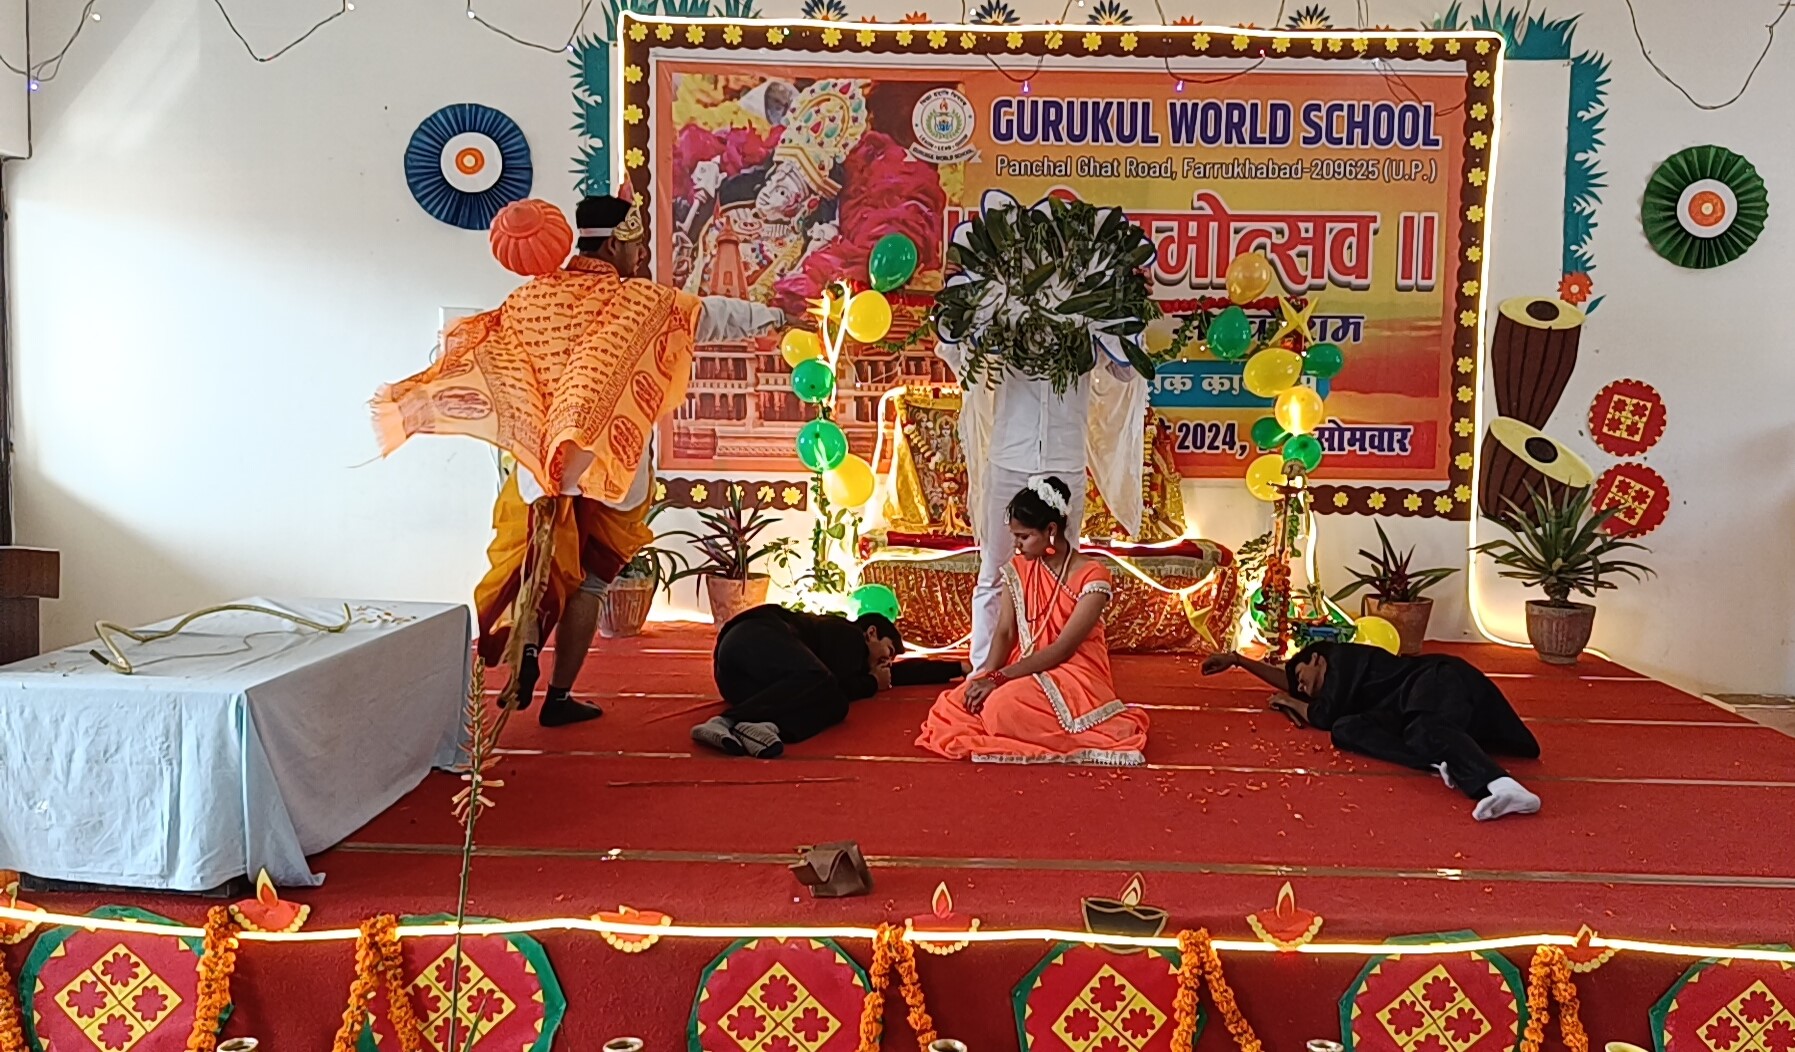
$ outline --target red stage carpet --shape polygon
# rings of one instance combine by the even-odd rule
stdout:
[[[1267,693],[1240,672],[1205,681],[1192,658],[1131,656],[1115,661],[1122,696],[1151,709],[1150,767],[1130,770],[965,765],[925,757],[910,744],[932,694],[914,689],[858,704],[846,725],[769,763],[697,753],[686,732],[711,714],[708,628],[656,626],[640,639],[601,643],[583,677],[584,694],[607,707],[603,721],[545,732],[525,713],[509,729],[495,806],[481,821],[471,912],[510,919],[589,914],[626,904],[694,923],[872,924],[927,913],[932,889],[946,881],[959,913],[992,927],[1081,927],[1080,898],[1117,895],[1132,873],[1144,874],[1147,902],[1170,910],[1167,932],[1204,925],[1218,936],[1250,937],[1245,915],[1270,908],[1286,879],[1332,941],[1466,930],[1489,936],[1593,927],[1606,935],[1725,945],[1784,942],[1795,929],[1795,850],[1785,828],[1795,805],[1795,741],[1604,661],[1555,670],[1521,650],[1453,648],[1493,674],[1537,732],[1546,756],[1512,770],[1545,799],[1542,815],[1478,825],[1466,799],[1432,779],[1332,752],[1324,738],[1262,711]],[[292,896],[313,906],[312,928],[352,925],[373,912],[436,913],[453,910],[461,833],[449,810],[456,779],[439,774],[344,845],[317,860],[327,886]],[[569,1004],[558,1045],[588,1051],[614,1035],[641,1035],[655,1052],[683,1047],[700,974],[722,944],[668,939],[639,956],[622,955],[591,934],[542,935]],[[324,1049],[338,1022],[353,965],[349,946],[248,946],[240,966],[231,1033],[253,1034],[276,1049]],[[1341,1033],[1340,998],[1366,963],[1362,959],[1230,956],[1226,967],[1243,1010],[1273,1051]],[[1047,952],[1044,944],[1002,944],[921,960],[921,979],[939,1031],[979,1049],[1015,1047],[1011,991]],[[1579,981],[1590,1038],[1651,1044],[1648,1010],[1691,962],[1624,955]],[[857,839],[871,859],[876,887],[869,898],[815,902],[785,870],[796,846]],[[136,903],[187,922],[202,916],[203,903],[152,896]],[[1233,1047],[1214,1020],[1198,1044],[1213,1051]],[[909,1040],[896,996],[887,1048]],[[53,896],[44,906],[81,910],[108,900]],[[865,966],[867,945],[844,945]]]

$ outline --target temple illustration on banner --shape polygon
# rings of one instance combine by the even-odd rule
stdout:
[[[695,350],[694,370],[685,404],[674,413],[672,453],[679,460],[767,461],[786,466],[798,430],[813,414],[792,392],[789,366],[781,356],[776,340],[764,339],[751,342],[700,344]],[[955,384],[954,376],[919,331],[926,324],[930,299],[927,295],[894,296],[893,324],[887,339],[877,346],[851,345],[845,360],[853,366],[841,376],[836,417],[854,452],[870,457],[876,441],[880,397],[898,386]]]

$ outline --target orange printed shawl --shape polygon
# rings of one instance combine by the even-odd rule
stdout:
[[[373,402],[375,426],[384,456],[417,434],[472,436],[500,447],[553,492],[569,456],[576,448],[593,453],[593,461],[578,481],[582,496],[612,503],[626,496],[657,420],[680,404],[689,379],[700,300],[647,280],[623,280],[609,264],[577,256],[563,270],[531,280],[512,293],[500,308],[459,320],[445,333],[440,360],[416,376],[381,388]]]

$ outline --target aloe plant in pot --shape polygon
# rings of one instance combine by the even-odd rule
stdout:
[[[692,542],[703,559],[674,573],[668,584],[690,577],[703,577],[714,622],[720,625],[742,611],[765,602],[770,581],[766,574],[755,572],[755,567],[766,561],[784,568],[795,555],[795,542],[789,537],[760,543],[760,535],[778,521],[774,514],[758,507],[750,511],[745,506],[743,486],[733,485],[728,486],[723,508],[700,511],[699,517],[705,529],[701,532],[673,531],[664,536],[683,538]]]
[[[1534,491],[1530,509],[1507,502],[1509,513],[1502,523],[1511,538],[1487,542],[1472,550],[1493,557],[1500,576],[1543,590],[1547,599],[1527,602],[1527,628],[1530,641],[1543,662],[1574,665],[1590,640],[1596,607],[1570,599],[1573,594],[1593,599],[1599,591],[1617,588],[1613,577],[1623,575],[1638,581],[1654,573],[1640,562],[1618,557],[1627,551],[1647,552],[1645,547],[1605,528],[1618,509],[1594,509],[1592,490],[1587,488],[1558,495]]]
[[[1358,553],[1365,560],[1364,569],[1348,569],[1354,580],[1332,596],[1337,603],[1362,590],[1370,590],[1361,603],[1361,615],[1383,617],[1397,628],[1401,640],[1400,653],[1408,657],[1421,652],[1434,601],[1423,594],[1456,572],[1456,568],[1411,569],[1414,547],[1402,554],[1396,551],[1379,523],[1375,525],[1382,550],[1377,555],[1363,548]]]
[[[655,592],[664,589],[670,590],[679,573],[691,565],[684,554],[652,542],[637,553],[607,590],[601,611],[599,629],[604,638],[639,636],[650,612]],[[649,511],[644,521],[649,527],[669,505],[659,501]],[[656,534],[656,542],[670,535]]]

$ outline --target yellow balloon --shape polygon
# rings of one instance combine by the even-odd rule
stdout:
[[[1260,397],[1274,397],[1292,387],[1302,376],[1303,358],[1294,352],[1281,348],[1272,348],[1253,354],[1246,362],[1243,372],[1243,383],[1247,390]]]
[[[783,335],[781,342],[781,353],[787,364],[794,367],[804,361],[822,357],[823,347],[817,334],[803,329],[790,329]]]
[[[863,505],[872,497],[875,481],[871,466],[857,455],[849,454],[837,467],[825,473],[823,480],[825,496],[835,506],[854,508]]]
[[[1324,420],[1325,412],[1322,397],[1307,385],[1297,385],[1279,394],[1274,404],[1274,416],[1279,426],[1292,435],[1312,433]]]
[[[1261,251],[1239,255],[1230,263],[1226,275],[1227,292],[1230,300],[1236,304],[1243,304],[1260,298],[1272,282],[1274,276],[1271,264]]]
[[[1374,615],[1360,618],[1355,625],[1354,643],[1379,647],[1394,655],[1399,654],[1401,647],[1401,637],[1396,627],[1386,619]]]
[[[1279,495],[1275,487],[1285,480],[1282,454],[1273,452],[1261,455],[1250,463],[1245,476],[1246,485],[1251,495],[1262,501],[1271,502],[1276,500]]]
[[[852,338],[861,343],[875,343],[884,338],[891,328],[892,314],[890,304],[884,295],[876,290],[868,290],[855,295],[849,302],[843,315],[845,327]]]

